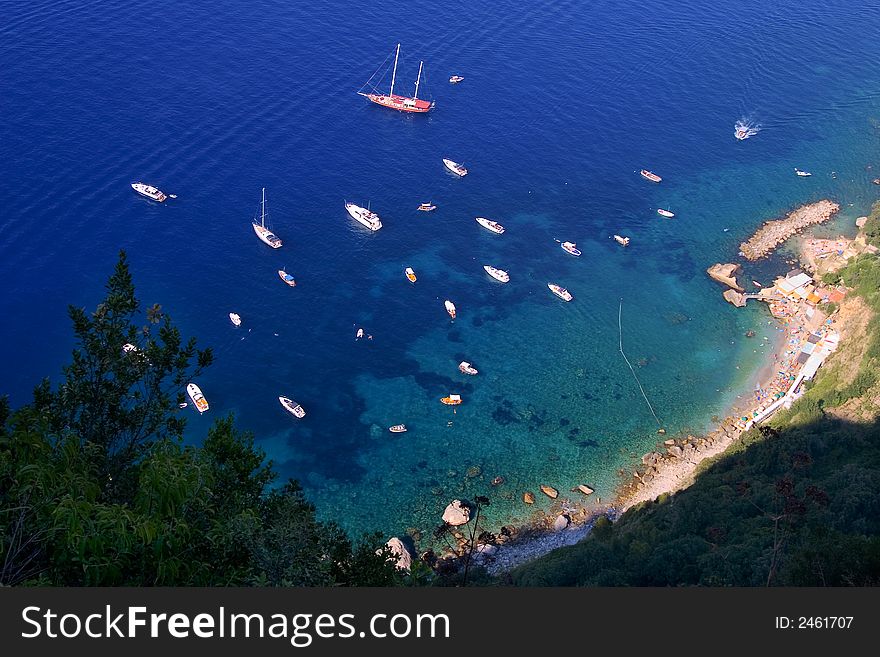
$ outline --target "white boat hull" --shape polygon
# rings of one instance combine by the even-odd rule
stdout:
[[[462,165],[451,160],[444,158],[443,162],[446,168],[451,172],[461,177],[465,176],[468,172],[466,168]]]
[[[478,224],[491,232],[498,234],[502,234],[505,232],[505,228],[497,222],[483,217],[478,217],[474,219]]]
[[[199,387],[193,383],[187,384],[187,393],[196,409],[200,414],[209,410],[209,405]]]
[[[363,226],[374,232],[382,228],[382,224],[380,218],[374,213],[367,209],[352,203],[346,203],[345,207],[349,215]]]
[[[510,280],[508,272],[496,268],[488,265],[484,265],[484,269],[489,276],[498,281],[502,283],[506,283]]]

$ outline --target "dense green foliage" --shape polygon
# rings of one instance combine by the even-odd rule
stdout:
[[[874,312],[868,328],[868,345],[845,343],[839,348],[861,358],[855,377],[843,377],[834,366],[821,369],[815,385],[788,411],[777,416],[770,427],[754,429],[702,472],[691,487],[629,510],[616,523],[602,518],[588,537],[579,544],[558,550],[512,572],[511,582],[518,585],[661,586],[698,585],[727,586],[785,585],[804,586],[880,585],[880,423],[858,424],[837,419],[827,411],[853,399],[875,395],[880,357],[880,262],[875,255],[863,255],[832,278],[852,287]],[[877,401],[861,400],[869,406]]]
[[[868,217],[868,221],[862,229],[868,243],[880,249],[880,201],[873,203],[871,212]]]
[[[231,417],[217,419],[200,448],[182,444],[184,420],[177,407],[185,384],[211,362],[211,350],[197,351],[194,340],[185,341],[158,305],[146,310],[143,326],[135,323],[140,310],[124,253],[107,285],[107,297],[93,313],[70,307],[77,345],[60,384],[54,387],[46,380],[35,390],[33,402],[14,411],[0,398],[0,585],[386,585],[404,582],[378,535],[364,536],[355,545],[335,524],[320,522],[295,481],[277,486],[276,475],[249,433],[237,430]],[[125,344],[135,344],[137,351],[122,349]]]

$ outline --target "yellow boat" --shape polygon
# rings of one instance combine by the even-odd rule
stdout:
[[[410,282],[416,282],[417,278],[415,274],[413,269],[410,267],[406,267],[405,272],[406,276]]]
[[[448,405],[458,405],[462,403],[462,399],[461,399],[460,395],[454,394],[450,394],[449,396],[441,398],[441,403]]]

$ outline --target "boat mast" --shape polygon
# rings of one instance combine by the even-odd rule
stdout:
[[[397,65],[398,63],[400,45],[398,42],[396,52],[393,72],[390,91],[390,96],[393,96],[393,90],[395,82]]]
[[[264,223],[265,216],[265,188],[262,188],[262,192],[261,213],[261,226],[265,229],[265,221]]]
[[[414,99],[417,99],[421,72],[422,72],[423,62],[420,61],[420,65],[417,80],[416,82],[415,89]]]

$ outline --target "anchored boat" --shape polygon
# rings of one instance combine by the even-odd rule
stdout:
[[[283,396],[278,396],[279,401],[284,408],[298,419],[302,419],[306,414],[302,406],[293,400]]]
[[[660,208],[662,209],[657,209],[657,213],[662,216],[667,218],[671,218],[675,216],[676,215],[667,209],[664,209]]]
[[[453,320],[456,318],[456,308],[454,304],[449,300],[445,300],[444,305],[448,313]]]
[[[464,77],[459,75],[452,75],[449,79],[449,83],[454,84],[456,84],[462,81],[463,81]]]
[[[407,431],[407,427],[403,424],[399,424],[389,427],[389,431],[393,433],[402,433]]]
[[[230,311],[229,315],[230,321],[236,326],[240,326],[241,324],[241,319],[239,314]]]
[[[484,265],[484,269],[490,276],[499,281],[506,284],[510,280],[508,272],[488,265]]]
[[[462,361],[459,365],[459,370],[463,373],[469,375],[478,375],[478,370],[472,366],[468,361]]]
[[[293,276],[289,274],[283,269],[277,272],[282,281],[286,283],[289,287],[296,287],[296,282]]]
[[[803,177],[807,177],[813,175],[809,172],[800,170],[796,168],[795,167],[795,171],[798,176]]]
[[[375,232],[382,228],[382,224],[378,215],[370,210],[349,202],[345,202],[345,207],[350,216],[367,228]]]
[[[548,288],[557,296],[567,302],[570,302],[573,298],[570,292],[566,289],[556,284],[552,283],[548,283]]]
[[[662,179],[661,177],[648,170],[643,169],[640,171],[640,175],[651,182],[660,183]]]
[[[136,192],[145,197],[158,202],[163,202],[169,197],[165,194],[155,187],[141,182],[131,183],[131,186]]]
[[[477,223],[488,230],[497,234],[502,234],[505,232],[505,228],[499,223],[495,221],[482,217],[476,217],[475,219]]]
[[[417,209],[420,211],[426,212],[430,212],[431,211],[436,210],[437,206],[433,204],[429,203],[421,203]]]
[[[581,251],[576,248],[576,244],[572,242],[561,242],[561,248],[572,255],[577,256],[581,256]]]
[[[413,269],[411,267],[407,267],[405,270],[405,274],[409,281],[414,283],[417,279]]]
[[[462,403],[462,399],[461,399],[460,395],[455,394],[451,394],[446,397],[441,398],[441,402],[446,405],[458,405]]]
[[[194,383],[189,383],[186,388],[188,395],[200,414],[209,410],[209,405],[203,394],[199,387]]]
[[[400,44],[397,44],[395,55],[390,89],[387,95],[379,92],[371,83],[378,72],[378,69],[357,93],[365,97],[373,103],[396,110],[409,113],[426,113],[434,107],[434,102],[418,99],[419,86],[424,62],[420,62],[418,75],[415,85],[415,91],[413,97],[403,96],[394,93],[394,89],[400,49]],[[372,88],[372,92],[363,92],[368,85]],[[382,76],[387,75],[387,68]]]
[[[464,165],[443,157],[443,163],[449,171],[461,177],[467,175],[468,171],[464,166]]]
[[[262,188],[261,213],[259,224],[255,218],[252,223],[253,228],[259,239],[269,246],[276,249],[282,247],[282,241],[268,229],[265,225],[266,210],[265,209],[265,188]]]
[[[630,239],[629,237],[625,237],[618,235],[615,234],[613,237],[618,243],[625,247],[629,245]]]

